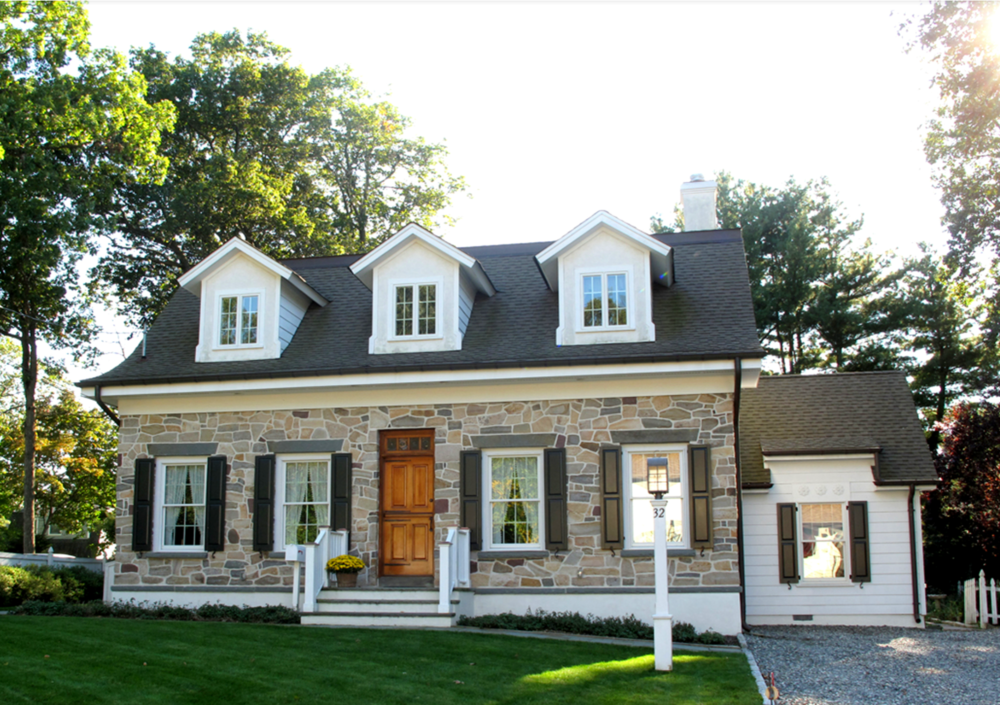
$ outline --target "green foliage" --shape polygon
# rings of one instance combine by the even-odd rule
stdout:
[[[151,603],[117,602],[105,603],[97,598],[83,602],[59,601],[27,601],[14,610],[14,614],[28,616],[105,617],[124,619],[271,624],[297,624],[301,621],[297,611],[282,606],[255,607],[206,604],[194,609],[162,603]]]
[[[673,624],[672,631],[672,636],[674,641],[684,643],[693,643],[697,641],[697,631],[691,624],[679,621]]]
[[[430,227],[443,220],[438,214],[464,186],[462,179],[451,176],[443,164],[446,147],[405,136],[411,122],[387,102],[374,100],[348,69],[329,69],[313,76],[289,62],[289,52],[261,34],[233,32],[198,35],[191,46],[191,58],[170,58],[154,47],[132,50],[131,66],[149,81],[149,100],[169,102],[177,111],[176,129],[163,137],[162,152],[171,162],[163,184],[124,182],[116,191],[117,232],[98,271],[111,284],[130,316],[147,324],[164,305],[176,287],[176,278],[235,235],[275,258],[364,252],[410,221]]]
[[[719,633],[711,630],[708,631],[704,632],[697,637],[697,642],[706,645],[722,645],[728,643],[725,637]]]
[[[9,607],[19,605],[27,601],[36,601],[49,603],[63,601],[78,602],[84,595],[84,585],[75,575],[64,572],[56,572],[44,567],[28,567],[0,566],[0,607]]]

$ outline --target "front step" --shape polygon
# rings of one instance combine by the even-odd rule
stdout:
[[[301,623],[305,625],[351,627],[382,627],[427,628],[449,628],[454,626],[455,613],[419,612],[403,613],[355,612],[316,612],[312,613],[301,613]]]
[[[315,612],[302,614],[302,624],[369,627],[373,626],[423,628],[446,628],[454,625],[456,614],[460,601],[454,598],[450,601],[452,612],[440,614],[437,610],[439,596],[437,590],[424,588],[397,588],[351,588],[325,589],[319,593]]]

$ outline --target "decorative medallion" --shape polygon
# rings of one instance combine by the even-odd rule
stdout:
[[[845,489],[843,485],[838,485],[833,488],[833,493],[838,496],[843,495],[845,491]]]
[[[820,496],[824,496],[827,492],[827,487],[823,485],[816,487],[816,494]]]
[[[800,486],[798,491],[800,495],[804,497],[810,494],[810,487],[802,485],[804,486]]]

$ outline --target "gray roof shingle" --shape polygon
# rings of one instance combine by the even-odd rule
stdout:
[[[770,473],[763,465],[763,454],[780,455],[878,452],[878,482],[890,484],[917,482],[931,483],[937,480],[933,462],[905,376],[902,372],[872,372],[814,375],[761,376],[756,389],[743,390],[740,407],[740,469],[744,486],[765,485],[771,482]]]
[[[654,318],[657,338],[654,342],[604,345],[557,346],[558,296],[547,287],[533,257],[550,243],[470,247],[463,250],[479,259],[498,291],[493,297],[477,296],[460,351],[372,355],[368,353],[371,319],[372,294],[347,268],[359,257],[347,256],[282,261],[331,303],[324,307],[311,306],[288,347],[279,359],[250,361],[195,363],[195,350],[198,340],[199,298],[180,288],[148,331],[145,360],[138,348],[121,364],[105,374],[80,382],[80,386],[305,376],[324,374],[373,373],[408,370],[599,364],[743,356],[763,357],[757,337],[742,241],[739,230],[656,235],[674,248],[675,282],[669,289],[653,286]]]

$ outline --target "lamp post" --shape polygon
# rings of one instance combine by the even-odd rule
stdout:
[[[669,492],[668,458],[649,458],[647,462],[647,489],[654,497],[651,504],[654,515],[654,562],[655,604],[653,617],[654,635],[654,669],[660,671],[671,671],[673,666],[672,657],[672,617],[669,612],[668,595],[668,561],[666,535],[666,510],[667,500],[662,496]]]

